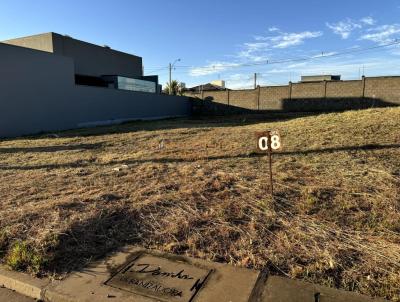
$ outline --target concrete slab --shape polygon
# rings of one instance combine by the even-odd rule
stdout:
[[[347,292],[313,284],[296,280],[274,276],[270,276],[268,279],[261,298],[260,302],[321,302],[382,302],[387,300],[379,299],[374,299],[351,292]]]
[[[67,279],[50,285],[45,292],[45,297],[48,301],[57,302],[103,301],[142,302],[152,302],[157,301],[168,302],[172,301],[181,302],[248,302],[257,279],[260,272],[205,261],[197,259],[151,251],[140,248],[129,248],[93,265],[81,272],[71,274]]]
[[[203,267],[194,266],[181,261],[177,261],[167,258],[154,256],[146,253],[143,253],[105,283],[105,284],[119,289],[162,300],[167,302],[172,298],[177,301],[191,301],[204,286],[208,278],[213,271]]]
[[[35,299],[27,297],[17,293],[14,291],[4,288],[0,287],[0,301],[5,302],[32,302],[36,301]]]
[[[382,299],[374,299],[354,293],[342,291],[296,280],[273,276],[268,276],[266,269],[261,272],[238,268],[228,265],[209,262],[188,257],[179,256],[132,247],[112,255],[106,259],[91,265],[83,271],[73,273],[64,280],[51,282],[47,279],[38,279],[26,274],[12,271],[0,266],[0,285],[18,292],[21,296],[4,290],[0,292],[0,301],[32,301],[24,299],[26,296],[51,302],[75,302],[92,301],[151,302],[157,301],[164,302],[254,302],[336,302],[387,301]]]
[[[45,287],[49,284],[49,279],[41,279],[35,278],[27,274],[19,272],[11,271],[4,266],[0,266],[0,284],[7,288],[15,291],[23,295],[33,298],[37,299],[41,299],[42,292]]]

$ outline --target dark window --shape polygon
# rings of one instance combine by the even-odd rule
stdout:
[[[94,86],[99,87],[108,87],[107,83],[101,78],[97,77],[81,75],[76,74],[75,77],[75,83],[78,85]]]

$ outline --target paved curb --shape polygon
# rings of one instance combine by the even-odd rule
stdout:
[[[45,288],[49,285],[50,281],[49,279],[41,279],[35,278],[27,274],[19,272],[11,271],[4,266],[0,266],[0,284],[9,289],[21,294],[38,300],[43,299],[44,295]]]
[[[25,296],[39,300],[51,302],[71,302],[96,300],[99,302],[108,300],[108,292],[112,291],[111,287],[104,288],[104,282],[107,278],[109,268],[117,263],[119,267],[133,255],[129,252],[120,252],[108,260],[104,260],[98,264],[81,272],[72,273],[65,279],[61,281],[51,281],[47,278],[39,279],[24,273],[11,271],[4,266],[0,266],[0,285],[5,287]],[[234,277],[232,271],[236,268],[221,264],[211,263],[209,265],[213,266],[227,275],[234,279],[245,277],[247,284],[244,289],[249,291],[246,301],[259,302],[291,302],[318,301],[335,302],[381,302],[388,301],[380,298],[375,299],[352,292],[343,291],[297,280],[269,275],[266,269],[258,273],[239,269],[244,275]],[[208,297],[221,298],[224,294],[220,287],[226,289],[227,285],[232,286],[224,279],[222,286],[217,287],[210,285],[205,300],[203,295],[199,301],[208,301]],[[154,254],[165,254],[157,251],[150,251],[140,248],[135,248],[132,250],[145,251]],[[143,297],[136,296],[134,301],[156,301]],[[242,296],[239,300],[236,296],[222,301],[244,301]],[[205,263],[205,261],[192,258],[186,258],[195,263]],[[115,301],[119,301],[119,293],[114,291],[112,296]],[[133,301],[131,296],[127,298],[121,294],[121,301]],[[225,277],[221,275],[217,278],[221,281]],[[82,295],[82,292],[89,292],[90,295]],[[237,288],[231,288],[230,291],[237,291]],[[80,297],[75,295],[76,291],[80,293]],[[212,295],[217,292],[217,296]]]
[[[46,288],[44,295],[45,301],[58,302],[81,302],[86,301],[111,302],[110,297],[119,302],[134,302],[178,301],[215,302],[248,302],[253,289],[259,275],[259,271],[235,267],[231,265],[211,262],[195,258],[165,253],[159,251],[145,249],[141,247],[127,246],[99,261],[92,263],[80,271],[71,273],[68,277],[60,282],[54,282]],[[141,276],[127,274],[124,282],[119,278],[137,262],[139,267],[152,265],[153,270],[157,265],[163,268],[165,276],[157,277],[160,275],[151,270],[144,273],[149,274],[145,279]],[[180,295],[162,294],[157,288],[175,289]],[[189,274],[179,277],[169,275],[179,272]],[[135,280],[144,280],[143,285],[135,284]],[[147,281],[158,286],[154,287],[147,287]],[[168,276],[170,279],[161,279]]]

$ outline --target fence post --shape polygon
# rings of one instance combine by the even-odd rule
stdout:
[[[363,74],[362,79],[362,99],[366,98],[365,97],[366,80],[366,78]]]
[[[230,104],[230,91],[228,88],[227,93],[227,103],[229,107]]]
[[[292,83],[293,82],[289,81],[288,90],[289,88],[289,94],[288,92],[289,96],[289,100],[293,99],[292,98]]]
[[[324,97],[326,100],[327,96],[327,83],[328,83],[325,79],[324,82]]]
[[[260,108],[260,92],[261,88],[259,84],[258,86],[258,90],[257,99],[257,109],[259,112]]]

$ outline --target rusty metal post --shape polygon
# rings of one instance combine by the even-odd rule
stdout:
[[[271,197],[273,200],[274,195],[273,190],[273,181],[272,164],[272,156],[271,139],[271,132],[269,131],[267,132],[268,142],[267,140],[268,148],[269,165],[270,183],[270,189]]]

